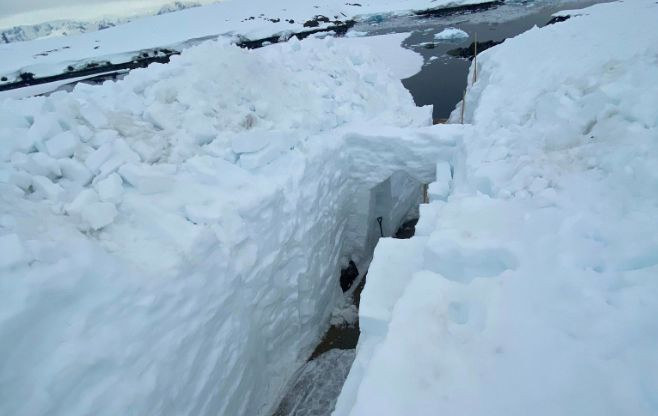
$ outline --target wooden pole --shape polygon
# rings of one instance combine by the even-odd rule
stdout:
[[[473,82],[474,84],[477,80],[477,37],[477,33],[475,33],[474,52],[474,65]]]
[[[464,120],[465,104],[466,89],[465,88],[463,95],[461,110],[461,124],[464,124]]]

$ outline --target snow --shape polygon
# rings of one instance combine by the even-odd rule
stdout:
[[[438,33],[433,36],[437,40],[454,40],[461,39],[469,37],[468,33],[460,29],[451,27],[445,29]]]
[[[121,197],[123,193],[123,182],[122,177],[115,173],[112,173],[106,178],[96,183],[96,187],[99,197],[102,201],[117,202],[117,203],[121,201]]]
[[[409,240],[380,239],[372,261],[359,312],[361,331],[356,357],[333,415],[463,414],[468,415],[655,415],[658,411],[658,325],[654,318],[658,309],[658,238],[658,194],[658,175],[654,172],[658,159],[658,70],[657,4],[651,0],[594,5],[565,22],[529,31],[478,56],[478,81],[468,87],[463,138],[454,154],[439,159],[437,182],[430,184],[430,204],[422,205],[415,237]],[[447,162],[454,173],[446,196]],[[438,125],[432,129],[439,135],[454,126]],[[450,120],[460,119],[460,104]]]
[[[0,278],[0,355],[5,358],[0,376],[0,414],[57,416],[138,414],[181,415],[269,415],[295,371],[311,353],[341,296],[339,273],[351,257],[367,264],[379,230],[373,211],[387,217],[387,231],[404,220],[406,207],[396,199],[419,193],[421,188],[404,189],[405,184],[430,181],[435,175],[435,159],[453,152],[461,136],[459,125],[438,136],[431,131],[431,108],[417,108],[396,75],[423,63],[413,53],[399,47],[405,34],[376,39],[307,39],[250,51],[213,40],[188,50],[168,64],[132,71],[122,80],[97,86],[79,84],[70,92],[59,91],[46,97],[0,100],[3,142],[0,165],[0,238],[3,268]],[[385,198],[374,201],[371,189],[381,189]],[[385,55],[373,50],[373,45],[390,49]],[[406,63],[387,68],[387,61]]]
[[[58,159],[58,163],[61,170],[62,174],[64,180],[68,180],[78,185],[83,186],[87,184],[92,178],[92,173],[86,168],[84,164],[77,160],[68,158]]]
[[[111,224],[116,217],[118,213],[114,204],[107,202],[97,202],[95,203],[85,204],[80,211],[80,215],[83,221],[89,224],[92,230],[98,230]]]
[[[0,257],[0,270],[2,270],[19,265],[26,260],[26,252],[18,235],[14,234],[6,234],[1,236],[0,237],[0,252],[2,252],[2,257]]]
[[[358,317],[358,307],[353,303],[353,299],[352,295],[348,295],[342,297],[335,306],[330,319],[330,324],[333,326],[353,326],[357,323]],[[359,284],[355,282],[354,284]]]
[[[452,181],[452,168],[449,163],[442,161],[438,161],[436,167],[436,180],[428,185],[428,195],[431,200],[446,200],[450,192]]]
[[[55,158],[64,158],[72,156],[78,141],[78,139],[70,132],[63,132],[56,135],[49,139],[45,143],[45,147],[49,155]]]
[[[477,0],[370,0],[351,3],[340,0],[324,0],[313,4],[296,0],[289,0],[273,2],[262,0],[226,0],[221,2],[156,16],[147,17],[101,31],[84,33],[80,35],[42,39],[0,45],[0,75],[6,76],[11,83],[22,72],[30,72],[39,77],[63,73],[68,66],[81,67],[90,62],[107,61],[114,63],[130,62],[140,51],[161,48],[183,49],[207,39],[221,37],[226,43],[238,36],[248,39],[258,39],[331,26],[331,22],[326,23],[320,22],[317,27],[304,27],[304,23],[319,15],[327,17],[332,21],[364,18],[376,14],[408,13],[408,11],[482,2]]]
[[[653,29],[658,7],[652,0],[594,6],[565,22],[529,32],[479,55],[478,80],[466,94],[466,124],[431,125],[429,108],[416,108],[398,78],[419,68],[423,60],[398,47],[405,34],[381,38],[307,39],[247,52],[218,39],[187,49],[170,63],[133,71],[122,81],[27,99],[0,101],[0,357],[0,415],[270,415],[288,383],[303,366],[341,298],[338,275],[351,257],[363,271],[375,250],[359,310],[361,335],[354,361],[333,414],[601,415],[654,415],[658,410],[653,392],[658,391],[657,257],[658,122],[656,118],[658,33]],[[379,216],[384,236],[390,236],[418,199],[422,183],[429,183],[430,204],[422,204],[415,237],[407,240],[380,239]],[[313,364],[345,374],[352,353],[333,352]],[[354,310],[343,303],[333,319],[351,321]],[[332,372],[325,384],[337,390],[342,380]],[[300,383],[296,397],[306,397],[310,383]]]
[[[92,189],[87,188],[79,192],[76,196],[71,202],[65,205],[65,211],[69,214],[73,215],[77,215],[81,214],[82,209],[91,204],[97,203],[99,199],[98,193]]]
[[[300,370],[290,391],[283,401],[275,415],[316,415],[329,414],[333,408],[339,392],[348,373],[355,354],[354,350],[347,350],[333,349],[326,352],[305,364]]]
[[[42,198],[50,200],[58,200],[64,192],[64,190],[60,184],[54,183],[48,178],[44,176],[36,175],[31,178],[31,186],[36,196]]]

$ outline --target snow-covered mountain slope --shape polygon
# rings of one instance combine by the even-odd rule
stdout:
[[[199,2],[188,2],[176,1],[159,7],[146,13],[133,14],[124,10],[122,17],[105,17],[94,20],[64,19],[41,22],[34,24],[26,24],[0,29],[0,43],[22,42],[41,38],[59,36],[67,36],[106,29],[115,26],[123,24],[135,19],[149,15],[159,15],[195,7],[202,6]]]
[[[606,3],[573,13],[568,21],[528,32],[487,51],[478,58],[479,78],[466,95],[466,122],[471,124],[453,166],[438,165],[436,182],[430,185],[431,204],[422,206],[416,236],[410,240],[383,240],[377,247],[361,300],[360,318],[361,334],[356,359],[333,415],[580,415],[658,415],[658,194],[658,4],[652,0]],[[461,117],[457,108],[452,121]]]
[[[72,93],[56,92],[49,96],[0,102],[0,372],[0,414],[17,416],[136,415],[266,415],[300,361],[307,358],[322,332],[340,292],[339,271],[350,256],[359,263],[367,261],[376,221],[368,216],[372,209],[369,190],[401,169],[427,182],[434,176],[432,159],[452,152],[458,132],[444,140],[430,132],[431,109],[417,107],[398,79],[414,74],[422,64],[422,57],[398,47],[405,34],[379,38],[295,41],[251,51],[213,41],[188,50],[168,64],[133,71],[123,80],[98,86],[78,85]],[[404,216],[389,199],[389,229]]]
[[[278,35],[285,36],[291,33],[331,26],[336,21],[346,21],[362,15],[385,14],[460,4],[480,3],[482,0],[371,0],[352,3],[341,0],[325,0],[318,2],[300,2],[296,0],[275,1],[253,0],[227,0],[219,3],[141,19],[126,24],[101,31],[66,37],[43,39],[27,42],[0,45],[0,76],[4,77],[0,84],[16,81],[20,73],[29,73],[39,77],[58,74],[66,71],[69,66],[77,68],[91,62],[105,62],[118,63],[129,62],[143,50],[150,50],[158,48],[170,48],[181,49],[189,42],[221,36],[232,37],[239,36],[248,39],[258,39]]]

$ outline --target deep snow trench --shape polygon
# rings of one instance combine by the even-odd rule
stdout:
[[[430,108],[417,108],[398,80],[407,77],[386,69],[386,64],[364,45],[377,40],[360,38],[296,41],[248,52],[217,41],[189,49],[170,63],[132,72],[120,81],[99,86],[79,85],[71,93],[60,91],[46,97],[0,101],[1,138],[0,205],[1,288],[0,355],[7,358],[0,376],[0,414],[69,416],[88,415],[265,415],[272,412],[293,374],[312,353],[342,295],[337,277],[350,259],[365,272],[379,236],[392,234],[418,200],[419,184],[431,184],[429,191],[436,203],[448,197],[456,171],[465,176],[463,139],[473,133],[471,125],[430,126]],[[471,179],[486,196],[494,191],[486,176]],[[394,35],[383,40],[381,45],[399,44],[404,36]],[[333,352],[325,365],[351,359]],[[417,65],[409,51],[397,63]],[[264,77],[252,77],[266,66]]]
[[[368,259],[380,230],[370,220],[379,216],[388,235],[408,209],[404,171],[422,184],[434,180],[436,159],[452,160],[461,129],[433,130],[428,108],[417,108],[399,81],[401,74],[386,70],[367,42],[379,41],[395,49],[403,37],[395,35],[378,39],[312,39],[249,51],[212,41],[187,51],[170,63],[133,71],[122,80],[97,86],[80,84],[72,91],[25,99],[0,101],[2,123],[10,129],[1,129],[0,216],[2,257],[0,350],[8,359],[0,375],[0,414],[22,415],[213,414],[266,415],[272,410],[295,369],[305,362],[319,340],[342,293],[337,277],[350,258],[360,265]],[[402,62],[418,69],[418,57],[398,47]],[[267,76],[253,78],[266,66]]]
[[[358,310],[361,293],[366,283],[367,271],[359,274],[360,280],[354,281],[354,287],[345,293],[345,303],[340,304],[332,317],[331,325],[307,362],[294,375],[285,395],[279,404],[273,416],[331,415],[356,354],[356,349],[359,336]],[[413,217],[403,222],[393,238],[400,239],[407,239],[413,236],[418,218],[418,206],[406,216]],[[348,272],[357,270],[348,268],[341,273],[341,278]],[[409,185],[419,185],[417,182]]]
[[[505,5],[466,16],[458,15],[439,18],[400,17],[362,22],[353,29],[357,32],[362,31],[372,35],[412,32],[403,42],[403,46],[423,56],[425,63],[421,71],[402,81],[418,105],[433,105],[433,120],[446,120],[462,97],[471,61],[451,54],[455,49],[468,47],[476,40],[475,33],[479,34],[478,42],[500,42],[517,35],[537,25],[541,27],[548,23],[555,12],[562,9],[596,3],[596,0],[577,0],[556,5],[522,6],[518,4]],[[353,302],[352,295],[359,296],[365,282],[364,278],[356,289],[349,290],[335,311],[332,323],[308,361],[299,368],[274,414],[280,416],[330,415],[355,356],[354,349],[359,336],[358,316],[355,324],[349,326],[350,315],[358,313],[358,300]],[[377,218],[384,219],[381,235],[390,238],[409,216],[408,212],[419,204],[422,198],[421,183],[403,171],[397,171],[392,176],[373,187],[361,208],[362,212],[348,227],[364,241],[363,248],[357,250],[357,267],[360,272],[359,279],[364,277],[380,235]],[[440,34],[455,28],[463,29],[462,36],[441,38]],[[442,170],[452,172],[452,166],[448,170],[443,165]]]
[[[359,335],[357,316],[358,297],[365,283],[365,276],[376,245],[381,237],[409,238],[413,233],[413,223],[408,220],[417,216],[419,205],[430,193],[434,199],[445,199],[449,194],[457,152],[458,139],[463,133],[463,126],[446,125],[441,127],[446,137],[418,132],[409,137],[351,135],[347,137],[346,153],[350,155],[351,162],[347,170],[354,181],[353,190],[348,190],[349,218],[344,229],[336,232],[345,232],[346,237],[345,244],[339,251],[345,253],[340,265],[346,268],[345,259],[353,260],[360,273],[353,286],[339,298],[337,307],[333,312],[329,328],[313,351],[308,362],[301,363],[290,383],[284,391],[274,415],[330,415],[355,355],[354,349]],[[424,185],[431,182],[435,185],[428,190]],[[339,274],[333,274],[334,283]]]

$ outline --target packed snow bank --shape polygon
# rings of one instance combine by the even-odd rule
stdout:
[[[450,169],[441,168],[429,205],[423,205],[415,237],[408,241],[382,240],[376,250],[361,300],[360,315],[361,334],[357,355],[333,415],[420,415],[453,414],[476,415],[654,415],[658,413],[658,321],[658,192],[658,118],[655,111],[658,106],[658,4],[651,0],[602,4],[585,10],[563,23],[533,30],[481,54],[478,60],[479,80],[467,91],[465,139]],[[440,134],[446,126],[433,127]]]
[[[367,259],[367,237],[377,225],[374,218],[355,214],[372,212],[371,200],[356,197],[389,180],[390,222],[402,221],[396,193],[402,181],[388,178],[402,170],[425,183],[435,176],[433,160],[454,154],[458,131],[440,138],[430,128],[430,108],[417,108],[393,71],[361,40],[308,40],[248,51],[213,41],[189,50],[169,63],[131,72],[124,80],[99,86],[78,85],[71,93],[0,102],[0,358],[0,415],[263,415],[275,401],[299,362],[305,359],[322,332],[340,292],[338,274],[350,255]],[[389,59],[414,61],[413,53],[397,47],[405,35],[388,36]],[[360,220],[368,222],[361,232],[354,232]]]
[[[479,0],[371,0],[352,3],[341,0],[325,0],[317,2],[300,2],[296,0],[277,1],[251,0],[226,0],[218,3],[141,19],[101,31],[66,37],[51,38],[19,43],[0,44],[0,76],[7,77],[0,84],[15,81],[20,73],[31,73],[38,77],[53,75],[65,72],[68,66],[79,68],[91,62],[103,62],[120,63],[129,62],[138,55],[140,51],[167,48],[182,49],[203,39],[220,37],[232,38],[238,36],[249,39],[259,39],[274,36],[288,37],[292,33],[331,26],[336,21],[345,21],[366,15],[402,13],[406,11],[483,2]],[[314,18],[321,16],[320,21]]]

